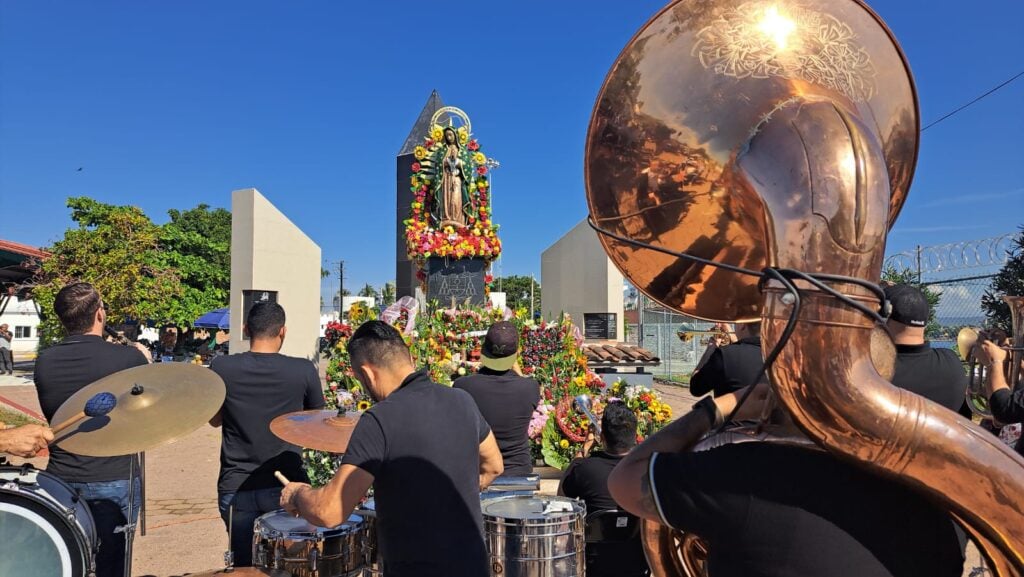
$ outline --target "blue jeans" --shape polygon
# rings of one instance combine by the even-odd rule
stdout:
[[[96,536],[99,542],[96,558],[97,577],[124,577],[125,545],[125,532],[115,532],[116,528],[126,524],[129,512],[128,501],[128,479],[115,481],[79,483],[67,483],[88,503],[96,528]],[[132,510],[133,523],[137,518],[140,506],[141,481],[135,478],[134,499]]]
[[[226,527],[231,531],[230,547],[234,556],[234,565],[240,567],[252,566],[252,556],[254,529],[254,525],[256,518],[264,514],[282,509],[279,504],[282,488],[269,488],[220,494],[218,502],[221,515]],[[233,505],[234,509],[229,527],[229,507]]]

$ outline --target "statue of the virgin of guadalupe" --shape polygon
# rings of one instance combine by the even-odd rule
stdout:
[[[469,192],[469,185],[472,178],[472,165],[468,153],[460,144],[456,130],[451,127],[444,127],[442,144],[432,159],[435,172],[432,197],[433,203],[432,213],[439,229],[446,226],[463,227],[467,226],[467,217],[474,213]]]

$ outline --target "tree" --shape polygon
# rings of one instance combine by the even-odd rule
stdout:
[[[506,306],[513,310],[524,309],[530,311],[531,284],[533,288],[533,307],[535,311],[541,311],[541,285],[529,276],[513,275],[507,276],[495,281],[492,286],[501,286],[501,290],[506,293]]]
[[[33,282],[32,295],[44,314],[40,327],[40,346],[47,346],[63,337],[63,329],[52,311],[56,293],[68,283],[80,281],[92,283],[103,297],[111,324],[131,320],[166,320],[185,290],[175,269],[169,265],[160,245],[161,230],[138,207],[103,204],[87,197],[72,197],[66,204],[72,210],[72,219],[79,227],[67,229],[63,238],[48,249],[52,255],[41,263],[40,270]]]
[[[358,296],[365,297],[376,297],[377,295],[375,288],[370,284],[368,283],[359,291]]]
[[[981,306],[985,312],[988,323],[994,328],[999,328],[1010,334],[1012,330],[1011,324],[1011,317],[1008,305],[1003,300],[1003,296],[1024,296],[1024,226],[1010,248],[1007,261],[1000,270],[992,279],[988,289],[982,297]]]
[[[932,337],[939,336],[942,327],[936,322],[935,317],[936,309],[941,299],[941,294],[927,285],[918,284],[918,276],[916,272],[910,269],[899,270],[891,266],[884,268],[882,275],[882,279],[883,283],[892,284],[907,284],[914,285],[921,289],[928,302],[929,308],[929,312],[928,323],[925,331],[926,337]]]
[[[381,290],[381,304],[384,306],[388,306],[392,304],[396,301],[396,287],[395,283],[389,281],[384,284]]]
[[[205,312],[228,305],[230,290],[231,213],[223,208],[211,209],[207,204],[201,204],[187,211],[168,210],[171,220],[160,229],[160,243],[166,264],[177,271],[184,288],[182,296],[170,305],[166,320],[188,325]]]

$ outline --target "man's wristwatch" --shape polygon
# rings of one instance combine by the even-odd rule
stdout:
[[[698,411],[704,411],[710,421],[710,427],[713,428],[720,426],[724,423],[724,417],[712,397],[707,396],[702,399],[693,405],[693,410]]]

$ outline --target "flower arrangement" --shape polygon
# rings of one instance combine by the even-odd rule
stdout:
[[[461,258],[483,258],[489,263],[500,255],[501,243],[497,235],[498,226],[491,221],[490,185],[487,175],[487,159],[477,140],[471,138],[464,126],[457,130],[459,142],[469,152],[465,157],[468,161],[467,174],[472,175],[468,182],[469,206],[466,226],[441,226],[431,213],[431,197],[438,180],[437,165],[443,152],[444,127],[434,125],[422,145],[415,147],[413,154],[415,161],[411,166],[410,188],[414,198],[411,204],[409,218],[405,220],[407,251],[410,258],[418,264],[420,270],[416,278],[425,283],[426,277],[423,272],[427,259],[432,257]]]
[[[608,401],[615,398],[623,400],[638,416],[638,438],[642,439],[664,426],[671,417],[671,410],[653,389],[626,385],[621,381],[610,387],[588,368],[581,346],[583,340],[566,314],[554,321],[536,323],[525,314],[515,314],[511,320],[520,328],[520,352],[519,363],[523,373],[536,379],[541,386],[541,402],[533,414],[528,430],[532,454],[549,465],[564,469],[586,439],[590,423],[571,404],[575,396],[585,392],[592,397],[592,411],[599,417]],[[456,377],[475,372],[482,343],[481,333],[493,323],[505,319],[503,311],[487,308],[435,309],[417,316],[414,330],[406,339],[417,365],[426,368],[434,382],[450,385]],[[372,406],[372,402],[354,375],[345,346],[358,324],[330,323],[326,332],[332,354],[327,368],[328,390],[324,392],[328,407],[362,411]],[[319,453],[308,452],[306,463],[311,479],[330,479],[335,462]],[[370,316],[350,315],[350,319],[369,320]],[[406,322],[408,317],[400,317],[395,324]]]

